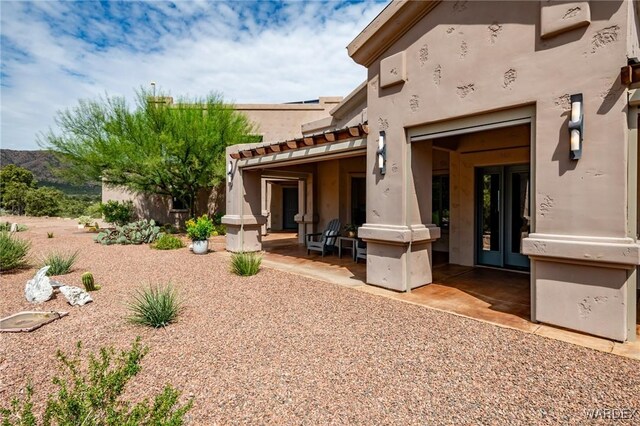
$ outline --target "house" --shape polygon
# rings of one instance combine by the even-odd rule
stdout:
[[[367,243],[366,282],[402,293],[432,283],[434,252],[445,252],[452,264],[519,270],[530,275],[531,321],[551,324],[619,341],[636,340],[637,270],[640,259],[638,236],[638,82],[640,76],[639,5],[632,1],[565,1],[515,2],[394,0],[348,45],[348,55],[367,69],[367,81],[333,109],[333,115],[301,127],[307,130],[300,138],[230,147],[226,204],[227,246],[228,251],[260,251],[265,222],[265,181],[284,182],[299,198],[286,203],[302,244],[307,233],[321,231],[332,218],[359,223],[359,237]],[[364,219],[358,217],[358,200],[364,192]],[[346,123],[339,120],[341,115],[350,116]]]
[[[233,108],[246,115],[255,128],[255,136],[259,136],[263,140],[281,140],[302,136],[302,124],[325,117],[331,109],[341,101],[342,97],[320,97],[319,99],[281,104],[236,104]],[[136,212],[138,216],[153,219],[160,223],[167,223],[181,226],[188,217],[189,212],[186,206],[176,205],[176,200],[163,196],[155,196],[133,193],[124,188],[103,183],[102,188],[102,202],[112,201],[132,201]],[[201,213],[222,211],[224,207],[224,191],[219,192],[215,190],[200,191],[196,206],[196,210]],[[167,97],[160,101],[169,105],[173,104],[173,98]]]

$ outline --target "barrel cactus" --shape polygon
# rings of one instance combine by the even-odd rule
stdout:
[[[87,291],[95,291],[100,289],[100,286],[96,285],[94,279],[94,278],[91,272],[85,272],[82,276],[82,282],[84,286]]]

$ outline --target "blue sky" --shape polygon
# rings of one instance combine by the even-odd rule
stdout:
[[[285,102],[312,99],[322,96],[345,96],[363,80],[367,72],[348,57],[345,47],[385,6],[386,1],[299,1],[283,2],[261,1],[156,1],[80,1],[0,2],[0,57],[1,61],[0,104],[1,123],[0,144],[3,149],[38,149],[37,135],[53,126],[56,111],[75,106],[80,98],[94,98],[104,94],[125,96],[132,100],[134,89],[156,82],[158,87],[176,96],[201,96],[213,91],[221,92],[227,100],[238,103]]]

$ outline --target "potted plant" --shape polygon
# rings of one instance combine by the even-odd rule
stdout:
[[[348,238],[355,238],[357,234],[357,229],[358,227],[354,224],[348,224],[345,226],[345,230]]]
[[[208,252],[208,239],[212,234],[214,230],[213,222],[207,215],[203,215],[200,217],[195,219],[191,219],[186,222],[186,228],[188,237],[193,241],[192,249],[195,254],[204,254]]]

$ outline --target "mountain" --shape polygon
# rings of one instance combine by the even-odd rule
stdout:
[[[0,149],[0,166],[12,164],[26,169],[32,172],[37,181],[39,186],[49,186],[57,188],[69,195],[101,195],[101,187],[98,185],[76,185],[68,183],[54,173],[54,169],[59,168],[61,163],[52,152],[43,150],[36,150],[32,151],[20,150]]]

